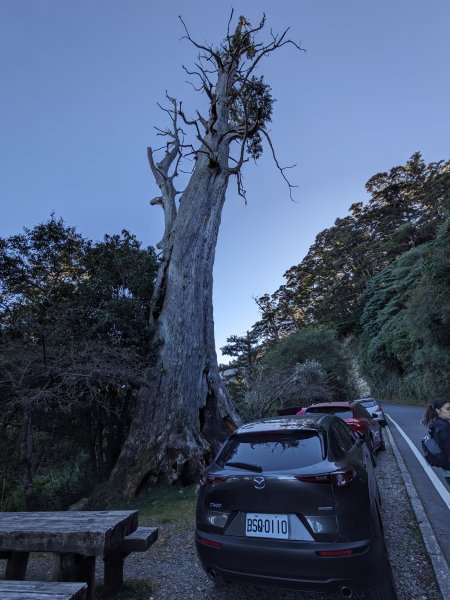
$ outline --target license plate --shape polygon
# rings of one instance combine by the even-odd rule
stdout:
[[[289,524],[287,515],[263,514],[247,513],[246,518],[246,536],[253,537],[258,537],[282,539],[289,539]]]

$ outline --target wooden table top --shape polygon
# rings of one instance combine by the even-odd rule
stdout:
[[[117,546],[128,535],[137,529],[138,523],[138,511],[59,511],[57,512],[0,512],[0,550],[28,551],[71,552],[82,554],[86,556],[101,555]]]

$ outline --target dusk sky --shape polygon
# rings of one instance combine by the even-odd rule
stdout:
[[[166,127],[166,115],[156,107],[168,94],[182,101],[188,115],[206,109],[205,98],[196,93],[181,66],[191,67],[198,53],[186,39],[178,15],[182,16],[194,40],[218,44],[225,35],[231,7],[255,26],[266,13],[268,34],[290,28],[289,35],[307,51],[301,53],[288,45],[259,64],[276,100],[270,133],[281,165],[297,164],[288,174],[295,185],[294,202],[268,151],[258,164],[248,163],[244,169],[247,204],[238,196],[234,180],[230,180],[216,255],[214,301],[217,348],[224,345],[229,334],[244,334],[259,317],[253,296],[274,292],[283,282],[284,271],[301,261],[318,232],[345,215],[352,202],[367,200],[364,184],[374,174],[404,163],[418,150],[427,162],[450,159],[450,34],[450,1],[436,0],[248,0],[234,3],[198,0],[0,0],[0,52],[1,74],[0,113],[0,236],[9,236],[48,219],[52,211],[93,241],[128,228],[145,246],[157,244],[163,233],[162,209],[148,204],[159,193],[147,163],[145,147],[161,145],[153,126]]]

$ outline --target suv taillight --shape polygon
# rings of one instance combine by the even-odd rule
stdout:
[[[345,487],[350,484],[355,477],[356,473],[355,469],[352,467],[347,467],[349,468],[325,474],[297,476],[296,478],[300,481],[310,483],[328,483],[340,488]]]
[[[202,475],[200,478],[199,482],[202,487],[209,485],[215,485],[213,484],[223,483],[227,478],[226,476],[208,475]]]
[[[377,404],[376,412],[382,412],[382,408],[378,405]]]

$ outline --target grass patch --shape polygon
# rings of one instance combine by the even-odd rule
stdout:
[[[148,600],[153,591],[152,585],[147,580],[129,580],[124,582],[123,586],[116,594],[106,593],[103,585],[97,585],[95,589],[96,597],[99,600]]]
[[[186,518],[193,519],[195,514],[197,484],[185,487],[161,485],[151,490],[146,490],[130,500],[125,500],[107,486],[98,486],[95,493],[91,498],[89,504],[89,509],[100,510],[139,510],[139,525],[159,523],[167,523]]]
[[[151,491],[145,499],[139,510],[142,517],[144,520],[152,519],[160,523],[169,523],[181,518],[185,518],[194,519],[197,496],[197,485],[193,485],[183,488],[171,486],[162,487]]]

